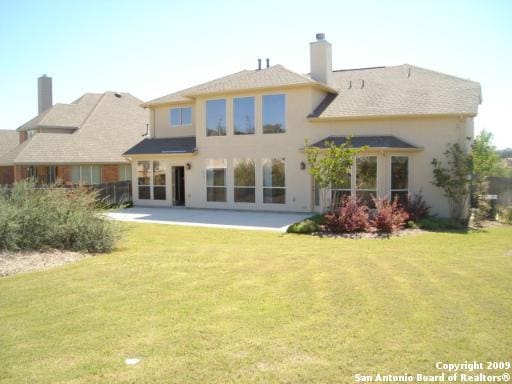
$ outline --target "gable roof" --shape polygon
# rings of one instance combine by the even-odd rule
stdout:
[[[197,151],[196,144],[196,139],[195,135],[190,137],[160,138],[147,138],[137,144],[125,152],[124,155],[158,154],[180,154],[193,153]]]
[[[0,130],[0,158],[15,148],[19,143],[19,133],[13,130]]]
[[[364,69],[333,71],[331,86],[336,89],[337,93],[327,95],[320,105],[307,117],[325,119],[354,118],[366,118],[388,116],[439,115],[476,115],[481,101],[481,91],[479,83],[410,65],[406,64],[400,66],[368,68]]]
[[[149,121],[148,113],[140,105],[141,101],[127,93],[107,92],[101,95],[87,94],[77,100],[77,104],[87,103],[87,112],[75,131],[71,133],[37,133],[16,148],[15,152],[9,154],[14,164],[94,164],[127,163],[126,159],[122,156],[123,152],[141,140],[146,132],[146,125]],[[60,121],[69,122],[76,118],[76,109],[69,108],[70,113],[60,115]],[[46,114],[40,121],[48,117]],[[52,114],[53,107],[48,111]],[[53,124],[57,120],[51,120]]]
[[[360,148],[366,146],[370,148],[379,148],[402,149],[421,149],[392,135],[362,135],[360,136],[354,136],[350,137],[350,146],[354,148]],[[338,136],[332,135],[312,144],[312,147],[322,148],[328,148],[327,143],[332,142],[338,146],[346,143],[349,138],[348,136]]]
[[[335,90],[304,75],[299,74],[288,69],[280,65],[275,65],[268,68],[264,68],[260,70],[245,70],[223,77],[189,88],[144,103],[143,106],[152,106],[175,103],[192,102],[194,97],[205,95],[238,92],[236,91],[278,88],[288,88],[308,85],[318,87],[330,92],[335,92]]]

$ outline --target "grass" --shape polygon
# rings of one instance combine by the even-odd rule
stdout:
[[[183,383],[328,382],[353,383],[355,374],[437,373],[434,362],[493,361],[510,361],[512,347],[512,227],[507,226],[466,233],[433,233],[379,240],[323,239],[299,235],[126,223],[127,233],[116,251],[44,272],[28,273],[0,279],[0,383],[151,383],[170,382]],[[141,364],[126,367],[124,358],[141,357]]]

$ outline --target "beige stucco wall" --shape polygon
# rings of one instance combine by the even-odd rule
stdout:
[[[135,162],[140,158],[164,161],[167,167],[167,201],[139,200],[137,196],[136,173],[137,166],[133,163],[134,203],[140,205],[172,206],[172,188],[171,166],[191,164],[191,169],[185,171],[186,205],[190,207],[285,211],[314,211],[311,177],[307,170],[300,170],[300,162],[307,162],[304,154],[301,150],[307,138],[312,143],[331,135],[393,135],[423,149],[415,152],[395,151],[368,151],[378,157],[378,193],[382,198],[390,191],[390,160],[393,155],[409,155],[409,191],[414,192],[421,190],[433,213],[445,216],[449,213],[447,203],[440,190],[432,185],[432,169],[431,162],[434,157],[442,159],[447,144],[457,142],[468,145],[466,138],[473,135],[473,118],[446,117],[430,118],[421,117],[319,122],[308,121],[307,116],[323,99],[325,93],[309,88],[300,88],[277,92],[257,92],[197,99],[193,109],[193,123],[191,127],[176,129],[169,126],[169,106],[156,108],[154,112],[153,137],[189,136],[196,134],[198,152],[194,155],[141,156],[131,159]],[[286,158],[286,204],[264,204],[262,193],[263,184],[262,159],[275,157]],[[256,160],[256,204],[233,203],[233,169],[234,159],[249,158]],[[286,93],[286,134],[262,134],[262,94]],[[227,203],[206,202],[206,181],[205,166],[208,159],[227,159]],[[233,96],[255,96],[256,133],[252,135],[233,135],[233,123],[232,114]],[[227,136],[207,137],[205,125],[205,100],[225,98],[227,102]]]
[[[154,120],[152,133],[152,137],[161,138],[195,136],[195,117],[194,108],[192,104],[181,104],[183,105],[173,106],[172,105],[159,107],[154,109]],[[192,107],[192,125],[176,126],[171,126],[170,121],[170,109],[179,107]]]

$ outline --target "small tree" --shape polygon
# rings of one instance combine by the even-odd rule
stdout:
[[[500,163],[500,159],[492,142],[493,136],[491,132],[483,130],[475,139],[472,145],[472,149],[471,153],[474,179],[477,183],[485,180],[487,177],[492,175],[496,170]]]
[[[366,149],[366,147],[356,148],[351,147],[350,136],[344,143],[337,145],[331,141],[325,141],[325,154],[320,148],[309,146],[306,139],[305,151],[309,165],[309,173],[312,175],[320,190],[323,205],[325,206],[327,189],[345,179],[350,173],[351,168],[356,155],[361,151]],[[331,199],[330,204],[330,211],[332,211],[336,202]]]
[[[472,167],[471,158],[461,146],[457,144],[448,144],[448,148],[444,153],[447,159],[447,167],[440,161],[434,158],[432,161],[434,179],[432,184],[444,190],[444,196],[448,199],[451,217],[455,219],[468,219],[465,217],[469,193]]]

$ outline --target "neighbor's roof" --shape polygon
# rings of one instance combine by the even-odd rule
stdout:
[[[77,128],[73,133],[38,133],[15,149],[14,153],[9,154],[15,164],[93,164],[123,163],[127,160],[122,156],[123,152],[141,140],[146,131],[146,125],[149,121],[148,114],[140,105],[141,101],[127,93],[119,93],[107,92],[101,95],[91,94],[86,94],[71,105],[80,105],[83,120],[78,122],[76,109],[72,108],[66,109],[69,111],[74,110],[68,115],[60,113],[64,108],[58,107],[59,111],[60,121],[68,122],[75,121]],[[53,115],[53,107],[43,115]]]
[[[15,148],[19,143],[19,133],[14,130],[0,130],[0,158]]]
[[[333,71],[330,85],[337,90],[337,94],[329,94],[315,110],[307,117],[332,119],[347,118],[366,118],[388,116],[443,115],[476,115],[481,101],[481,91],[479,83],[410,65],[405,64],[397,66],[349,70]]]
[[[356,148],[366,147],[373,148],[382,148],[405,149],[420,149],[420,148],[391,135],[367,135],[363,136],[354,136],[350,137],[350,146]],[[331,142],[338,146],[346,143],[349,138],[348,136],[334,136],[334,135],[325,138],[313,144],[312,147],[323,148],[327,148],[329,142]]]
[[[223,77],[155,99],[147,102],[142,105],[147,106],[153,106],[165,104],[176,103],[192,102],[194,97],[211,94],[229,93],[246,90],[250,90],[276,88],[284,88],[308,85],[319,87],[331,92],[335,92],[333,89],[306,76],[299,74],[287,69],[281,65],[276,65],[259,70],[245,70]]]
[[[160,154],[178,154],[193,153],[197,150],[196,145],[196,137],[177,137],[175,138],[147,138],[137,144],[124,153],[124,155]]]
[[[88,93],[69,104],[58,103],[18,128],[18,131],[24,131],[39,128],[71,128],[78,129],[86,119],[103,95],[102,94]]]

